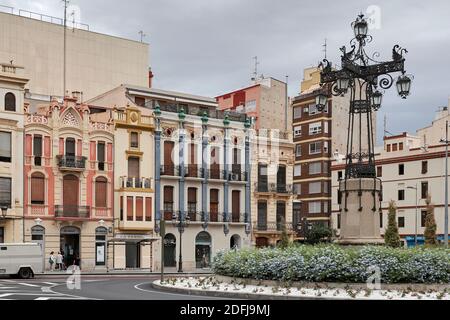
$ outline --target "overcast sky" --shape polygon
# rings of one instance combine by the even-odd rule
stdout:
[[[150,65],[155,75],[154,87],[209,96],[214,96],[249,84],[254,66],[252,56],[258,56],[259,61],[258,72],[282,80],[289,75],[289,96],[298,95],[304,67],[317,65],[324,55],[322,44],[326,37],[328,45],[327,56],[333,62],[339,62],[340,53],[339,47],[347,45],[352,36],[350,24],[359,12],[365,12],[370,5],[378,6],[380,13],[377,23],[380,27],[369,31],[375,39],[367,48],[368,53],[378,51],[385,60],[390,59],[393,45],[398,43],[409,50],[406,62],[407,71],[414,75],[412,94],[407,100],[400,99],[392,87],[386,94],[382,108],[378,114],[378,138],[382,137],[383,118],[386,113],[388,130],[393,133],[409,132],[414,134],[416,129],[427,125],[431,122],[438,107],[447,105],[450,92],[449,80],[450,68],[448,61],[450,54],[450,2],[446,0],[371,1],[359,0],[332,1],[272,0],[113,0],[72,0],[71,4],[80,7],[79,15],[81,22],[89,24],[91,30],[132,39],[139,40],[139,30],[143,30],[146,35],[144,41],[150,44]],[[0,0],[0,4],[61,17],[63,16],[63,3],[59,0]]]

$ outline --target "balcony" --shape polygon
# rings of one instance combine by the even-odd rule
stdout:
[[[211,179],[216,179],[218,180],[223,179],[224,175],[224,171],[219,169],[213,168],[208,170],[208,178]]]
[[[266,193],[270,192],[269,189],[269,184],[267,183],[261,183],[257,182],[256,184],[255,182],[255,192],[259,192]]]
[[[119,224],[119,229],[123,230],[144,231],[148,231],[153,230],[153,222],[151,221],[132,221],[128,220],[126,221],[120,221]]]
[[[235,171],[233,170],[232,172],[228,174],[228,181],[243,182],[247,181],[247,176],[246,172]]]
[[[265,232],[280,232],[283,230],[283,226],[285,227],[287,232],[293,232],[293,228],[292,223],[286,223],[272,222],[260,223],[258,222],[253,224],[253,229],[254,231]]]
[[[140,177],[142,178],[122,176],[124,177],[120,177],[120,188],[125,189],[151,189],[152,187],[152,179],[150,178],[146,178]]]
[[[293,188],[292,184],[271,184],[271,188],[272,192],[276,192],[276,193],[289,195],[293,193]]]
[[[169,176],[179,176],[179,166],[171,165],[161,165],[160,170],[160,175]]]
[[[232,213],[232,211],[229,215],[230,222],[237,223],[244,223],[245,221],[245,213]]]
[[[86,157],[78,156],[57,155],[57,160],[58,166],[60,170],[77,171],[82,171],[85,169],[86,163]]]
[[[86,219],[90,218],[90,208],[89,206],[67,205],[56,205],[55,208],[55,217],[60,218],[73,218]]]

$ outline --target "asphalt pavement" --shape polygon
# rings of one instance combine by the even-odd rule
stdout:
[[[155,275],[81,275],[80,281],[70,281],[67,285],[68,276],[62,275],[42,276],[37,276],[33,279],[18,279],[0,278],[0,300],[200,300],[217,300],[221,298],[199,296],[186,294],[165,292],[152,288],[151,282],[160,278]]]

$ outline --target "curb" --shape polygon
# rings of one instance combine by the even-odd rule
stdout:
[[[189,289],[175,288],[163,286],[152,281],[151,287],[158,290],[163,291],[175,293],[179,293],[187,295],[199,296],[204,296],[222,298],[246,299],[249,300],[351,300],[351,299],[336,297],[337,298],[319,297],[300,297],[286,296],[264,295],[253,293],[222,292],[216,292],[208,290],[196,289]]]
[[[162,273],[154,272],[104,272],[100,273],[92,272],[83,272],[81,269],[81,275],[88,276],[135,276],[139,275],[146,276],[160,276]],[[184,273],[172,272],[164,273],[164,276],[173,276],[175,275],[183,277],[194,276],[210,276],[213,274],[207,273]],[[39,273],[34,276],[64,276],[70,274],[65,272],[56,272],[54,273]]]

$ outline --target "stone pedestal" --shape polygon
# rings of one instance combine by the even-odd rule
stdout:
[[[339,186],[341,193],[340,213],[341,215],[341,226],[340,237],[337,241],[338,244],[349,245],[378,244],[383,244],[384,241],[380,234],[380,205],[381,183],[380,179],[366,178],[357,178],[340,181]]]

